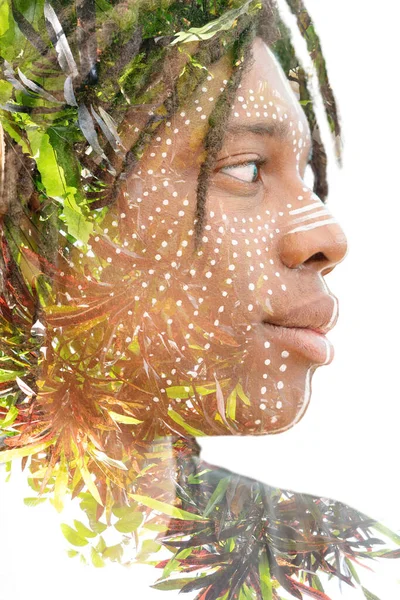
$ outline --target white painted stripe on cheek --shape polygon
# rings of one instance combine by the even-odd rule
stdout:
[[[337,220],[335,218],[331,218],[326,220],[301,226],[294,229],[288,232],[287,233],[287,234],[291,234],[303,231],[311,230],[315,228],[323,226],[334,223],[338,224]]]
[[[316,202],[297,209],[294,209],[288,212],[290,213],[288,214],[293,215],[298,214],[312,210],[312,209],[317,207],[320,206],[320,202]]]
[[[332,215],[325,208],[321,208],[321,210],[313,212],[312,214],[297,218],[298,219],[293,219],[293,224],[300,223],[314,218],[318,218],[323,216],[325,215],[330,217]]]

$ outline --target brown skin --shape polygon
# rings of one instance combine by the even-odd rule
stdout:
[[[306,185],[304,180],[311,144],[307,119],[281,68],[264,42],[257,38],[252,45],[252,61],[244,74],[229,117],[223,141],[209,184],[202,244],[196,252],[194,242],[194,220],[199,170],[205,155],[203,142],[208,128],[208,119],[231,72],[230,60],[226,56],[210,71],[210,75],[192,99],[160,131],[127,181],[113,214],[115,228],[105,234],[110,237],[117,230],[120,252],[110,257],[107,278],[119,289],[122,273],[126,273],[123,252],[133,252],[148,261],[141,271],[141,288],[136,284],[136,304],[143,314],[142,329],[157,319],[161,325],[147,334],[149,362],[154,366],[156,383],[150,385],[147,372],[135,373],[135,383],[142,389],[151,389],[146,409],[162,422],[170,408],[183,416],[185,421],[205,433],[264,434],[286,430],[302,417],[309,401],[311,376],[317,367],[332,360],[325,340],[315,334],[303,336],[299,328],[319,329],[325,332],[333,326],[337,317],[337,301],[327,288],[324,278],[345,256],[347,249],[345,234],[321,201]],[[200,422],[184,399],[168,399],[166,389],[170,386],[213,383],[218,380],[222,393],[206,395],[200,400],[204,418]],[[237,401],[236,416],[226,416],[227,398],[238,382],[251,402]],[[125,309],[118,316],[123,339],[132,339],[134,326]]]

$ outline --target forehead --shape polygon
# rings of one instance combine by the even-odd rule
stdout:
[[[252,44],[250,60],[245,67],[241,81],[233,99],[227,125],[229,129],[252,127],[256,133],[269,133],[286,139],[296,132],[308,141],[311,137],[308,121],[301,105],[277,59],[262,39],[257,37]],[[207,134],[208,120],[220,95],[224,91],[232,72],[232,57],[227,54],[209,69],[206,81],[200,85],[194,95],[185,104],[185,110],[180,114],[185,116],[181,120],[179,131],[178,147],[185,147],[185,162],[188,158],[187,147],[195,151],[199,141]]]
[[[308,120],[279,63],[269,48],[260,38],[256,38],[252,45],[251,59],[245,68],[240,85],[229,105],[229,114],[224,129],[225,135],[233,131],[237,128],[257,134],[268,134],[287,139],[296,133],[303,137],[302,144],[306,150],[311,138]],[[232,57],[228,52],[208,70],[205,80],[186,101],[175,115],[160,128],[144,156],[147,174],[159,173],[163,169],[174,169],[177,175],[199,166],[204,159],[204,141],[209,129],[209,119],[220,96],[225,90],[232,72]],[[139,166],[143,167],[143,159]]]
[[[277,121],[276,125],[281,121],[281,117],[286,113],[290,119],[298,124],[299,129],[310,136],[310,131],[307,118],[287,78],[274,54],[260,38],[256,38],[252,46],[252,62],[244,74],[238,91],[236,95],[236,104],[240,113],[232,111],[231,120],[235,124],[235,117],[242,116],[244,107],[248,125],[254,120],[272,121]],[[280,130],[283,136],[286,132],[284,125]]]

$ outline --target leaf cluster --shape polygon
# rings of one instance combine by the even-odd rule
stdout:
[[[176,520],[170,522],[167,534],[159,534],[159,540],[174,553],[172,557],[156,564],[163,572],[154,588],[162,590],[199,591],[196,600],[250,600],[281,599],[285,593],[301,600],[304,595],[322,600],[330,600],[324,591],[323,577],[334,578],[351,587],[359,587],[367,600],[375,596],[361,584],[363,578],[358,568],[379,558],[400,558],[400,537],[356,510],[337,501],[281,490],[214,468],[188,480],[184,495],[193,498],[199,513],[208,521],[183,523]],[[186,500],[178,490],[184,507]],[[208,465],[200,462],[199,471]],[[391,540],[395,549],[387,545]]]

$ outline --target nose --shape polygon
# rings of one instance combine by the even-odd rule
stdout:
[[[314,220],[297,226],[288,226],[283,232],[278,244],[278,251],[282,262],[289,268],[294,269],[306,264],[314,267],[324,276],[346,257],[348,249],[347,239],[341,227],[331,214],[326,209],[322,218],[316,214]]]

